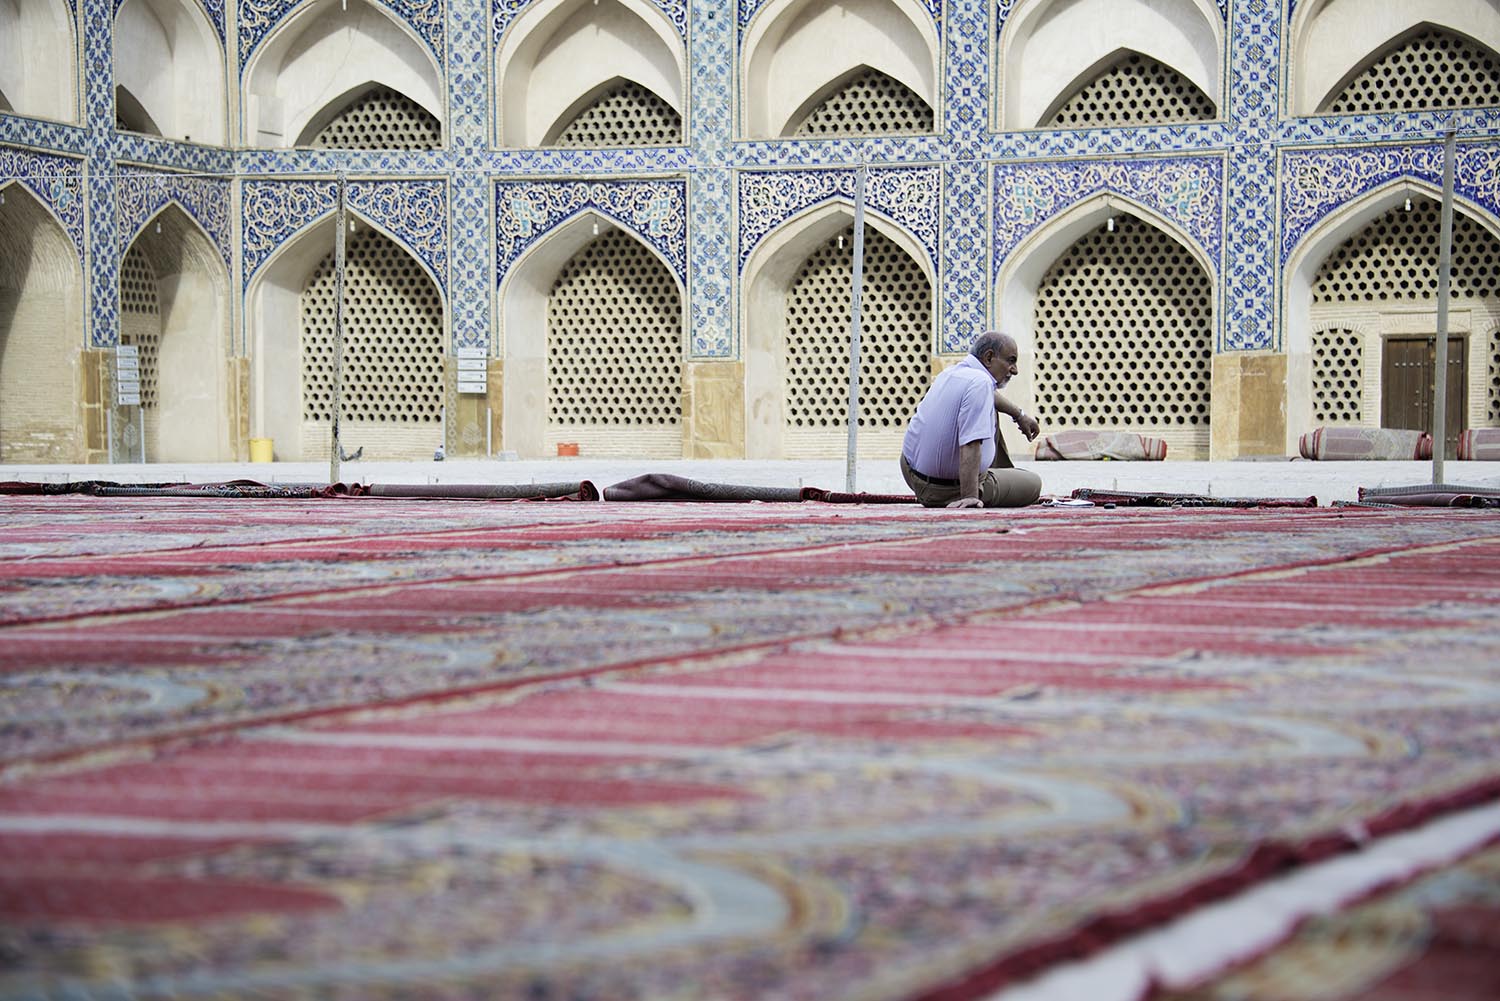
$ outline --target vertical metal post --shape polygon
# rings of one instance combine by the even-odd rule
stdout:
[[[1435,366],[1435,396],[1433,404],[1433,484],[1443,484],[1443,466],[1446,450],[1449,301],[1452,246],[1455,161],[1457,125],[1451,119],[1446,127],[1438,273],[1437,332]]]
[[[347,223],[346,190],[346,177],[343,171],[338,171],[336,187],[334,289],[335,300],[334,313],[332,379],[332,433],[329,484],[340,483],[341,444],[340,429],[342,398],[342,362],[344,342],[343,320],[344,302],[344,281]]]
[[[856,171],[855,202],[853,232],[853,262],[851,286],[851,329],[848,408],[848,446],[846,466],[846,489],[850,494],[857,491],[856,463],[859,410],[858,405],[860,378],[861,310],[864,258],[865,192],[868,168],[862,162]]]

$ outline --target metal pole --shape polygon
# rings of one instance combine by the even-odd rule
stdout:
[[[334,313],[332,375],[332,409],[331,448],[329,484],[340,483],[341,442],[340,437],[340,415],[342,403],[342,381],[344,286],[347,222],[346,193],[346,178],[343,171],[338,171],[336,189],[334,285],[335,306]]]
[[[860,378],[861,306],[864,260],[864,240],[865,194],[867,167],[861,163],[856,172],[855,201],[853,233],[853,263],[851,285],[851,331],[848,412],[848,444],[846,468],[846,489],[850,494],[857,491],[856,473],[858,422],[859,415],[858,402]]]
[[[1442,485],[1446,447],[1447,401],[1447,376],[1450,274],[1451,270],[1456,136],[1456,121],[1450,120],[1446,128],[1438,274],[1437,331],[1435,366],[1435,397],[1433,405],[1433,485]]]

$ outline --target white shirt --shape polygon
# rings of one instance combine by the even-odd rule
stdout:
[[[996,413],[994,395],[999,383],[974,355],[966,355],[962,361],[939,374],[910,421],[903,441],[902,454],[911,468],[929,477],[957,480],[959,476],[959,446],[976,441],[981,441],[981,471],[988,468],[995,458]]]

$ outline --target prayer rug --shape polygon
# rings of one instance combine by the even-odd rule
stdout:
[[[440,499],[226,501],[184,497],[3,496],[0,512],[0,996],[679,999],[976,998],[1273,874],[1500,793],[1500,520],[1472,510],[1096,508],[971,512],[870,505],[492,504]]]
[[[1299,454],[1306,459],[1330,461],[1335,460],[1354,461],[1432,459],[1432,439],[1430,434],[1421,431],[1383,428],[1353,427],[1321,427],[1301,436],[1299,440]]]

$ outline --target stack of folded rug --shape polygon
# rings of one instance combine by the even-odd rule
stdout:
[[[1321,427],[1302,435],[1299,441],[1299,453],[1303,458],[1318,460],[1407,460],[1432,458],[1432,439],[1430,434],[1416,430],[1358,427]]]
[[[1036,460],[1088,460],[1109,459],[1125,461],[1145,460],[1156,461],[1165,459],[1167,446],[1165,441],[1130,432],[1108,431],[1068,430],[1044,436],[1037,444],[1035,454]]]

